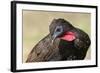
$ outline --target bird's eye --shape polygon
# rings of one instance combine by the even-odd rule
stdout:
[[[62,30],[58,29],[55,31],[59,32]]]

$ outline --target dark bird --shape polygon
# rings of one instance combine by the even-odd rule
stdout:
[[[52,61],[56,61],[71,60],[83,60],[85,58],[86,54],[91,42],[89,37],[87,33],[86,33],[82,30],[73,26],[72,24],[65,20],[61,18],[57,19],[54,19],[51,23],[49,27],[49,29],[50,33],[44,38],[40,41],[39,42],[32,50],[29,54],[27,59],[26,62],[37,62]]]

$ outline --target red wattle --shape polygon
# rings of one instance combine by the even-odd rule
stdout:
[[[67,41],[73,41],[76,37],[75,38],[75,33],[71,32],[67,32],[60,38]]]

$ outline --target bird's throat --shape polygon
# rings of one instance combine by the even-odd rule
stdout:
[[[60,38],[67,41],[72,41],[76,39],[75,34],[74,32],[67,32],[62,36]]]

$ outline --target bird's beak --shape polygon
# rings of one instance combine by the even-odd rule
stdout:
[[[53,43],[55,39],[56,39],[58,35],[57,34],[53,34],[52,39],[52,43]]]

